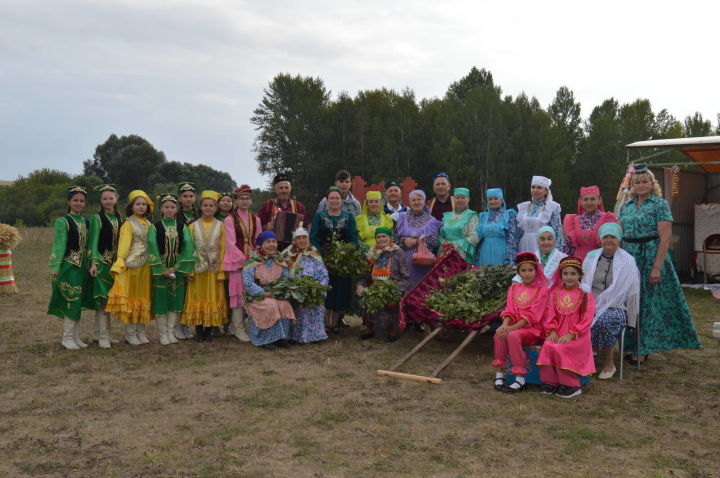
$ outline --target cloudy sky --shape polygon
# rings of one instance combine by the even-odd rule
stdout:
[[[457,1],[386,1],[98,0],[0,0],[0,179],[14,179],[33,170],[48,167],[75,173],[81,172],[82,164],[110,134],[141,134],[172,160],[205,164],[230,173],[236,181],[263,187],[266,181],[257,171],[252,149],[255,132],[249,120],[269,81],[279,72],[321,77],[332,94],[384,87],[413,89],[418,97],[441,97],[449,84],[466,74],[473,65],[490,70],[506,95],[525,92],[548,105],[559,86],[568,85],[583,106],[583,117],[607,97],[628,103],[639,97],[650,99],[656,112],[665,107],[680,120],[698,110],[715,124],[720,105],[717,20],[720,6],[716,1],[699,2]]]

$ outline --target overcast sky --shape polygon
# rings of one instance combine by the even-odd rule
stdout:
[[[14,179],[36,169],[48,167],[75,173],[81,172],[82,164],[110,134],[141,134],[171,160],[204,164],[229,172],[236,181],[264,187],[266,180],[258,173],[252,149],[255,132],[249,120],[268,83],[279,72],[321,77],[334,96],[343,89],[354,96],[358,90],[379,88],[414,89],[417,98],[443,96],[449,84],[467,74],[472,66],[489,69],[505,94],[514,96],[523,91],[547,106],[560,86],[567,85],[582,104],[584,117],[605,98],[614,97],[622,103],[648,97],[656,112],[665,107],[680,120],[698,110],[715,125],[720,107],[718,1],[697,2],[467,1],[358,1],[88,0],[0,0],[0,179]]]

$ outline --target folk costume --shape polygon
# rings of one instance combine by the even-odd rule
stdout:
[[[543,254],[540,252],[538,243],[541,235],[547,232],[555,239],[555,232],[553,228],[549,226],[544,226],[538,229],[536,247],[533,253],[538,257],[543,269],[545,277],[548,279],[548,286],[552,286],[555,272],[559,265],[561,260],[568,256],[556,248],[558,247],[553,248],[549,253]],[[511,281],[515,282],[521,282],[520,276],[516,274]]]
[[[497,198],[503,201],[501,207],[497,209],[489,209],[479,214],[479,223],[477,227],[477,233],[479,240],[476,263],[477,266],[490,265],[498,265],[505,264],[513,267],[517,251],[515,247],[518,241],[517,214],[515,210],[506,208],[502,188],[493,188],[486,191],[486,199]]]
[[[226,245],[223,263],[223,268],[228,278],[229,305],[231,310],[231,332],[241,341],[248,342],[250,339],[247,333],[247,321],[244,315],[243,301],[242,268],[254,249],[254,244],[262,229],[260,220],[254,213],[237,208],[235,212],[226,218],[224,222],[226,239]],[[234,190],[234,197],[248,196],[252,198],[252,189],[246,184]]]
[[[208,219],[202,216],[189,225],[190,232],[195,248],[197,259],[194,265],[193,278],[187,286],[185,304],[181,322],[188,326],[196,326],[196,336],[199,341],[211,341],[211,327],[220,326],[227,322],[228,309],[225,294],[223,264],[226,241],[224,223],[212,217]],[[211,199],[217,202],[219,194],[213,191],[206,190],[201,193],[200,201]]]
[[[661,276],[659,284],[649,285],[649,279],[656,257],[660,241],[658,223],[673,220],[668,204],[663,198],[651,194],[638,206],[637,197],[633,197],[621,207],[618,218],[623,230],[622,248],[634,257],[640,273],[640,350],[635,350],[635,355],[644,355],[679,348],[700,348],[700,343],[686,299],[670,257],[666,255],[660,272]],[[634,343],[634,331],[630,331],[630,343]]]
[[[405,254],[406,260],[410,274],[410,280],[412,286],[416,285],[433,267],[417,265],[413,262],[413,255],[419,250],[417,245],[411,248],[405,247],[405,238],[423,239],[429,251],[434,251],[437,246],[442,222],[436,219],[431,215],[429,206],[425,205],[422,212],[418,213],[409,208],[406,212],[400,213],[398,219],[396,227],[396,242]],[[416,195],[420,195],[425,202],[426,196],[425,192],[421,190],[415,190],[410,193],[409,197]]]
[[[402,205],[401,200],[399,201],[397,206],[393,206],[390,202],[385,199],[383,209],[385,214],[389,214],[393,221],[397,221],[399,213],[407,211],[407,206]],[[386,191],[392,187],[397,187],[402,190],[402,187],[400,182],[396,180],[390,180],[385,186]]]
[[[49,262],[51,274],[57,274],[52,283],[52,293],[48,308],[48,314],[54,315],[64,320],[63,327],[62,345],[67,349],[74,350],[88,346],[80,338],[79,322],[82,310],[86,310],[91,307],[88,247],[88,235],[89,224],[86,219],[69,212],[64,216],[56,219],[54,226],[54,242]],[[68,189],[68,200],[76,194],[82,194],[87,198],[87,192],[83,187],[73,186]]]
[[[591,330],[591,339],[594,347],[613,348],[622,329],[628,323],[633,326],[636,322],[639,311],[640,295],[640,277],[635,261],[632,255],[620,248],[611,256],[607,255],[601,247],[588,253],[583,263],[583,284],[590,288],[596,300],[596,307]],[[609,235],[622,241],[622,228],[616,223],[607,223],[599,228],[598,237],[601,239]]]
[[[582,274],[582,262],[573,257],[567,257],[561,261],[555,273],[544,318],[543,326],[546,339],[536,362],[540,369],[540,379],[550,387],[554,387],[555,394],[568,398],[581,394],[579,376],[586,376],[595,372],[590,330],[595,313],[595,299],[592,293],[585,291],[580,285],[567,289],[562,280],[562,270],[567,267],[574,267]],[[559,338],[572,333],[575,337],[565,343],[552,342],[546,338],[554,331]]]
[[[16,248],[21,241],[22,237],[16,227],[0,223],[0,295],[12,295],[17,293],[18,291],[13,272],[12,259],[12,250]]]
[[[258,215],[262,225],[265,230],[272,230],[274,224],[279,212],[290,212],[302,215],[307,218],[306,209],[301,202],[289,198],[285,204],[281,203],[277,198],[266,201],[259,207]],[[283,182],[289,182],[290,180],[286,174],[277,174],[273,180],[273,185]],[[279,247],[286,248],[290,243],[279,242]]]
[[[453,198],[450,194],[444,203],[435,197],[427,202],[428,206],[430,210],[430,214],[437,220],[442,222],[444,213],[453,211]],[[445,172],[438,172],[432,176],[433,183],[438,178],[442,177],[449,181],[449,175]]]
[[[106,213],[103,209],[89,218],[89,249],[91,265],[96,265],[96,274],[91,279],[92,308],[95,309],[96,337],[100,348],[110,348],[111,341],[110,334],[110,315],[104,310],[107,303],[108,294],[114,283],[114,279],[111,273],[111,268],[117,257],[117,253],[120,229],[124,220],[117,214]],[[99,198],[105,190],[117,194],[116,188],[109,184],[104,184],[96,188]]]
[[[479,239],[477,233],[477,229],[479,222],[478,216],[476,212],[468,208],[461,211],[454,210],[443,214],[443,225],[440,231],[440,240],[438,245],[440,249],[446,243],[451,244],[464,260],[470,264],[475,264],[475,259],[476,249]],[[453,195],[462,195],[470,197],[470,191],[466,188],[455,188]]]
[[[504,325],[513,326],[524,320],[524,325],[510,332],[502,339],[498,334],[494,334],[494,359],[492,363],[494,367],[504,367],[509,356],[511,366],[510,373],[521,377],[527,374],[527,357],[522,347],[543,343],[543,315],[547,306],[547,302],[549,291],[543,269],[535,254],[528,252],[520,252],[516,257],[518,267],[523,264],[532,264],[536,272],[535,278],[528,286],[522,282],[513,284],[508,289],[506,305],[501,314],[501,318]],[[503,383],[502,372],[496,378],[495,386],[498,390]],[[513,388],[512,392],[524,388],[524,378],[519,382],[520,387]]]
[[[329,285],[329,276],[319,251],[311,243],[304,251],[294,244],[283,251],[282,258],[287,264],[290,277],[311,277],[322,285]],[[301,305],[293,308],[296,319],[290,326],[289,339],[299,343],[306,343],[324,340],[328,338],[325,328],[325,306],[307,307]],[[307,230],[299,227],[293,234],[293,238],[300,236],[308,236]]]
[[[561,212],[561,208],[558,203],[553,201],[552,193],[550,189],[552,182],[550,179],[542,176],[533,176],[531,185],[537,185],[545,187],[548,191],[547,198],[537,201],[533,200],[520,203],[517,207],[517,221],[520,232],[517,242],[517,250],[522,251],[531,251],[536,249],[536,234],[541,227],[548,225],[553,228],[557,242],[556,247],[561,251],[563,247],[563,243],[562,226],[560,216]]]
[[[160,269],[163,274],[153,274],[152,283],[152,311],[155,317],[159,333],[161,345],[167,345],[178,342],[173,331],[179,321],[179,316],[183,313],[186,291],[186,275],[193,273],[195,260],[195,250],[189,227],[173,218],[171,219],[161,218],[155,225],[157,252],[161,262]],[[178,203],[177,195],[167,194],[158,198],[159,206],[168,201]],[[170,267],[174,270],[172,276],[164,275]]]
[[[287,263],[277,255],[269,256],[262,250],[262,243],[271,238],[277,238],[272,231],[265,231],[258,236],[256,243],[256,248],[247,262],[243,270],[243,286],[247,296],[261,299],[245,301],[244,305],[248,320],[251,344],[269,349],[275,349],[275,344],[286,347],[290,332],[290,322],[296,320],[292,306],[288,301],[276,299],[272,297],[262,297],[266,291],[265,286],[280,278],[288,275]]]
[[[218,200],[218,210],[214,217],[222,222],[228,217],[232,215],[234,208],[228,213],[220,211],[219,207],[219,203],[223,197],[229,197],[234,203],[234,193],[228,192],[219,192],[220,197]]]
[[[409,271],[405,254],[395,243],[390,242],[388,246],[382,248],[377,245],[365,255],[371,267],[369,276],[360,280],[358,284],[368,288],[378,281],[394,280],[403,294],[407,292],[411,287]],[[373,313],[368,313],[366,324],[368,331],[362,338],[369,338],[379,333],[386,336],[389,342],[396,340],[400,330],[398,326],[398,304],[387,304],[383,309]],[[384,234],[392,237],[392,231],[384,226],[375,230],[375,235]]]
[[[318,211],[313,218],[310,234],[311,243],[324,255],[332,239],[353,244],[358,248],[360,244],[355,219],[351,214],[341,211],[338,216],[330,215],[328,211]],[[327,295],[325,303],[326,308],[333,316],[327,323],[329,328],[334,328],[338,319],[333,312],[342,312],[350,308],[352,299],[352,279],[348,277],[340,277],[329,273],[329,284],[332,288]]]
[[[606,212],[600,194],[600,189],[596,186],[581,187],[578,202],[578,210],[577,214],[567,214],[563,221],[563,227],[566,239],[564,249],[565,254],[576,256],[583,261],[589,251],[599,248],[601,244],[598,236],[598,232],[601,226],[606,223],[617,222],[616,216],[611,212]],[[591,195],[597,196],[600,200],[597,210],[590,214],[585,213],[582,207],[582,198]]]
[[[392,229],[394,226],[394,222],[389,213],[382,211],[382,204],[379,212],[372,215],[369,211],[367,204],[367,199],[382,199],[382,194],[378,191],[368,191],[360,215],[355,216],[355,220],[358,233],[360,239],[367,249],[372,249],[375,245],[375,230],[380,227],[384,227]]]
[[[151,277],[153,273],[151,266],[156,267],[160,265],[160,259],[157,255],[156,234],[153,225],[144,217],[132,215],[121,226],[116,260],[111,269],[114,276],[114,283],[108,294],[106,312],[114,315],[126,325],[126,342],[131,345],[139,345],[149,343],[146,334],[146,325],[152,320],[151,305]],[[148,206],[148,216],[153,213],[154,203],[144,191],[134,190],[129,195],[128,202],[132,203],[139,197],[144,198]]]

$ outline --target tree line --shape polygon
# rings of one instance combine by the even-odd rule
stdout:
[[[255,150],[260,173],[271,175],[281,171],[292,171],[293,189],[300,200],[313,207],[325,189],[332,184],[335,170],[346,169],[372,183],[411,176],[429,193],[432,173],[443,170],[449,174],[454,185],[469,187],[472,195],[471,204],[476,210],[484,207],[484,190],[489,187],[503,187],[509,206],[528,199],[531,175],[545,175],[553,180],[553,195],[566,212],[575,210],[578,187],[595,184],[600,187],[608,205],[612,204],[626,167],[625,145],[639,140],[720,134],[720,129],[697,113],[680,121],[665,109],[655,112],[647,98],[624,104],[612,97],[593,108],[587,118],[581,118],[581,105],[566,85],[559,88],[552,103],[544,108],[535,97],[506,95],[488,70],[473,67],[467,75],[451,84],[442,98],[417,99],[412,90],[395,91],[384,88],[361,91],[354,97],[343,91],[333,98],[321,78],[278,73],[270,82],[251,119],[257,130]]]

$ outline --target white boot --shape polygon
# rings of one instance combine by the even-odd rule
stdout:
[[[103,349],[108,349],[111,347],[108,334],[107,325],[107,321],[105,312],[101,310],[96,310],[95,313],[95,333],[98,340],[98,346]]]
[[[74,321],[73,339],[77,346],[81,348],[87,348],[88,344],[84,343],[80,338],[80,320],[76,320],[78,321]]]
[[[166,316],[156,316],[156,322],[159,335],[159,341],[161,345],[168,345],[171,343],[168,336],[168,331],[167,327],[168,317]]]
[[[180,340],[191,339],[194,337],[188,326],[184,324],[179,323],[179,317],[178,322],[175,326],[174,331],[175,336]]]
[[[77,350],[81,348],[75,343],[73,336],[75,325],[75,321],[69,318],[65,318],[63,322],[63,333],[61,343],[64,348],[70,350]]]
[[[120,342],[116,339],[113,339],[112,336],[111,329],[112,319],[111,314],[107,313],[105,313],[107,334],[110,344],[116,344]]]
[[[231,319],[234,331],[233,334],[239,340],[243,342],[249,342],[250,339],[247,333],[245,325],[244,310],[240,307],[236,308],[232,308],[232,312]]]
[[[126,332],[125,341],[130,345],[136,346],[143,344],[138,340],[137,333],[137,329],[138,323],[130,323],[126,325]]]
[[[167,316],[167,334],[170,344],[174,344],[179,342],[175,336],[174,330],[177,323],[178,317],[178,313],[170,311]]]
[[[150,342],[148,338],[147,339],[146,329],[146,325],[142,323],[137,323],[137,335],[138,341],[142,344],[149,344]]]

